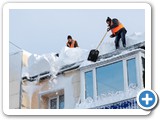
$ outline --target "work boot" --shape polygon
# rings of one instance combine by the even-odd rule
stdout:
[[[115,46],[116,49],[119,49],[119,46]]]

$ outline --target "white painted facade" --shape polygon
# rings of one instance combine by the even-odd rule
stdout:
[[[22,68],[21,70],[22,66],[22,51],[21,51],[15,47],[13,46],[11,47],[13,48],[12,51],[10,49],[9,58],[9,108],[12,109],[19,109],[21,105],[21,72]]]

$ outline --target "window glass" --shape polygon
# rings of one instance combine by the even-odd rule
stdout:
[[[133,59],[131,59],[127,60],[127,67],[128,79],[128,83],[129,85],[133,84],[137,86],[137,78],[136,74],[137,76],[136,69],[136,62],[134,57]]]
[[[60,95],[60,96],[55,97],[57,98],[50,99],[50,109],[64,109],[64,95]],[[59,100],[59,101],[58,102],[58,100]]]
[[[59,98],[59,109],[64,109],[64,95],[60,95]]]
[[[124,89],[124,84],[123,69],[123,65],[122,61],[114,63],[104,66],[100,67],[99,66],[96,70],[97,89],[98,95],[105,94],[110,92],[123,91]]]
[[[50,109],[57,109],[57,98],[53,98],[55,99],[51,99],[50,102]]]
[[[93,75],[92,71],[87,71],[89,72],[85,72],[85,97],[87,98],[88,97],[92,97],[93,99]]]
[[[142,57],[142,63],[143,71],[142,69],[143,75],[142,74],[143,81],[143,86],[145,89],[145,59],[146,58]]]

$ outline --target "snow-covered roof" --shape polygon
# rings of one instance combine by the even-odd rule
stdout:
[[[28,66],[23,68],[22,74],[23,73],[22,77],[26,76],[26,72],[29,78],[30,77],[38,76],[43,73],[48,72],[54,76],[58,75],[67,71],[69,71],[89,64],[93,64],[93,62],[88,61],[87,60],[89,54],[90,50],[86,50],[79,48],[72,48],[64,47],[59,54],[59,57],[56,56],[56,53],[51,53],[40,55],[38,55],[34,54],[30,55],[28,62]],[[127,50],[131,50],[139,48],[145,48],[145,41],[144,43],[145,37],[144,39],[145,35],[144,33],[134,33],[131,35],[126,37],[126,41],[127,45],[125,49],[123,49],[120,45],[120,49],[116,50],[115,51],[114,41],[113,39],[109,39],[101,45],[102,46],[98,49],[100,52],[98,60],[99,61],[102,59],[106,59],[121,53]]]
[[[122,52],[127,50],[128,51],[129,51],[140,48],[145,49],[145,43],[143,40],[142,42],[134,44],[125,48],[123,48],[113,51],[109,53],[105,54],[99,56],[98,60],[103,59],[104,59],[114,56],[112,55],[116,55],[122,53]]]
[[[145,47],[145,43],[144,41],[139,43],[138,43],[134,45],[126,47],[126,48],[116,50],[110,53],[107,53],[103,55],[100,55],[97,60],[97,62],[101,61],[103,58],[103,61],[108,58],[112,58],[113,56],[122,55],[120,54],[125,52],[123,51],[127,51],[126,54],[133,51],[134,53],[135,51],[135,49],[139,49],[140,48],[144,49]],[[88,60],[85,60],[71,64],[66,65],[61,68],[59,74],[61,73],[65,73],[64,72],[79,68],[80,67],[85,67],[83,66],[87,67],[86,66],[95,64],[94,62],[86,61]]]
[[[61,74],[67,71],[68,71],[79,68],[79,66],[84,62],[82,61],[78,61],[80,62],[75,62],[75,63],[63,66],[59,71],[57,75]]]

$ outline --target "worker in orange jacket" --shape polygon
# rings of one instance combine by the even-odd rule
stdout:
[[[111,19],[109,16],[106,21],[107,25],[108,23],[108,27],[107,31],[110,31],[111,29],[112,35],[110,35],[111,38],[116,37],[115,40],[115,48],[118,49],[119,47],[119,41],[121,38],[123,46],[124,47],[126,47],[126,40],[125,36],[127,32],[127,31],[123,25],[123,24],[120,23],[118,19],[114,18],[115,19]]]
[[[75,48],[79,46],[78,45],[77,41],[72,39],[72,36],[68,35],[67,40],[68,38],[68,42],[66,43],[67,47],[71,48]]]

